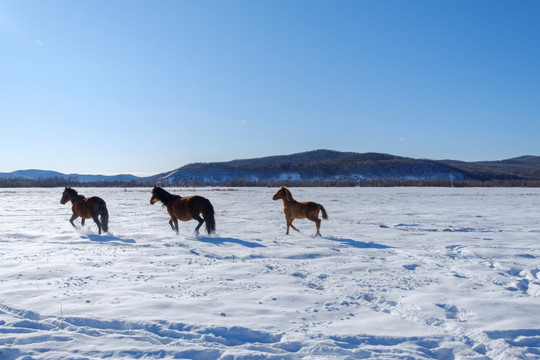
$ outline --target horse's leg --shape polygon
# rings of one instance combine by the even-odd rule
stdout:
[[[289,228],[289,225],[292,229],[298,232],[301,231],[295,227],[292,223],[293,222],[295,218],[291,216],[290,216],[288,217],[287,218],[287,224]],[[287,233],[288,235],[288,231],[287,229]]]
[[[85,218],[82,218],[81,222],[81,226],[84,226],[85,224]]]
[[[173,230],[174,231],[175,231],[178,236],[179,232],[178,219],[175,218],[171,218],[171,220],[169,222],[170,225]]]
[[[98,234],[101,235],[101,231],[102,227],[100,222],[98,218],[98,215],[94,215],[93,218],[94,222],[97,224],[98,228]]]
[[[314,222],[315,222],[316,226],[316,236],[322,236],[320,232],[320,227],[321,221],[318,217],[314,216],[308,216],[308,219]]]
[[[73,214],[70,220],[69,220],[71,224],[75,229],[76,227],[75,223],[74,225],[74,220],[78,218],[78,214],[77,216],[74,212]]]
[[[176,229],[176,235],[179,235],[179,230],[178,219],[175,218],[174,220],[174,224]]]
[[[205,220],[204,219],[199,216],[201,215],[195,214],[197,215],[192,216],[194,220],[198,221],[198,224],[196,228],[195,229],[196,232],[199,233],[199,230],[200,228],[203,224]]]
[[[286,235],[289,235],[289,229],[290,227],[294,230],[298,232],[300,231],[292,224],[292,223],[294,219],[293,217],[286,217],[287,227]]]

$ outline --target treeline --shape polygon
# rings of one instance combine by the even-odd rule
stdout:
[[[421,179],[416,180],[394,179],[364,179],[360,180],[344,179],[320,180],[285,180],[253,181],[241,179],[235,179],[217,184],[195,180],[172,183],[162,183],[151,181],[119,181],[81,182],[76,178],[56,178],[39,179],[35,180],[15,178],[5,179],[0,179],[0,188],[43,187],[63,187],[67,186],[78,187],[135,187],[161,185],[166,186],[195,187],[206,187],[210,186],[225,187],[278,187],[283,185],[291,187],[540,187],[540,180],[493,179],[484,181],[478,180]]]
[[[215,184],[199,181],[187,181],[170,184],[157,184],[165,186],[194,187],[206,187],[210,186],[227,187],[279,187],[283,185],[290,187],[540,187],[540,180],[506,180],[496,179],[484,181],[476,180],[460,180],[438,179],[412,180],[392,179],[352,180],[346,179],[324,180],[304,180],[260,181],[253,181],[240,179],[236,179]]]
[[[137,187],[151,185],[141,181],[132,180],[130,181],[114,181],[84,182],[80,182],[77,177],[72,178],[58,177],[53,177],[49,178],[30,179],[12,178],[0,179],[0,188],[10,188],[33,187],[63,187],[67,186],[78,187]]]

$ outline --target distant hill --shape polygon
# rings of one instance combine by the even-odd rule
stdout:
[[[61,179],[71,180],[75,182],[85,183],[96,182],[111,182],[116,181],[120,182],[139,181],[145,179],[132,175],[126,174],[114,175],[110,176],[104,175],[93,175],[71,174],[64,174],[59,172],[46,170],[28,169],[30,170],[20,170],[8,173],[0,173],[0,179],[17,179],[35,181],[39,180],[54,179],[56,178]]]
[[[353,184],[357,182],[387,179],[398,180],[434,180],[438,179],[472,181],[507,180],[540,180],[540,157],[529,156],[493,162],[463,162],[451,160],[439,160],[416,159],[380,153],[360,153],[325,150],[317,150],[289,155],[209,163],[194,163],[158,176],[158,183],[167,184],[184,184],[213,185],[242,183],[257,184],[284,182],[306,182],[326,184],[339,182]]]
[[[540,179],[540,156],[522,156],[520,157],[497,161],[465,162],[450,160],[444,160],[439,162],[473,174],[476,179],[484,180],[495,179],[511,179],[534,180]]]
[[[451,184],[458,186],[540,186],[540,156],[525,156],[497,161],[466,162],[453,160],[440,160],[418,159],[379,153],[365,153],[343,152],[328,150],[316,150],[296,154],[236,160],[225,162],[197,163],[188,164],[172,171],[145,178],[127,174],[110,176],[98,175],[64,174],[55,171],[35,170],[21,170],[8,173],[0,173],[0,186],[54,186],[75,185],[98,186],[145,186],[157,184],[168,185],[195,186],[220,185],[225,186],[273,186],[283,184],[313,186],[389,186],[406,185],[429,186],[447,186]]]

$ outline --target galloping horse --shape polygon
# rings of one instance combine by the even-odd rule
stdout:
[[[216,227],[213,207],[209,200],[201,196],[196,195],[192,196],[182,197],[178,195],[171,194],[162,188],[155,185],[151,192],[152,196],[150,200],[150,205],[160,201],[165,205],[171,218],[169,222],[172,229],[178,235],[179,231],[178,224],[178,220],[184,221],[188,221],[193,219],[198,221],[199,223],[195,230],[198,233],[203,223],[206,223],[206,229],[209,235],[210,234],[215,231]]]
[[[65,187],[60,203],[65,204],[69,201],[71,201],[73,214],[69,222],[75,227],[74,220],[81,216],[81,224],[83,227],[86,219],[92,218],[98,227],[99,233],[101,235],[101,231],[108,232],[108,211],[104,200],[96,196],[88,198],[78,194],[77,191],[69,187]]]
[[[327,213],[323,206],[317,203],[309,201],[303,202],[299,202],[294,199],[290,190],[283,185],[273,197],[273,200],[283,199],[284,210],[287,226],[286,234],[289,235],[289,227],[292,227],[296,231],[300,231],[292,225],[293,220],[306,218],[314,222],[315,222],[317,231],[315,235],[321,236],[319,229],[321,221],[318,216],[320,210],[322,213],[322,218],[326,220],[328,219]]]

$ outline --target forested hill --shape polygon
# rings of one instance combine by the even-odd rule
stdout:
[[[451,160],[439,160],[416,159],[378,153],[364,153],[342,152],[327,150],[318,150],[288,155],[210,163],[195,163],[187,165],[158,177],[158,182],[163,184],[204,185],[220,184],[239,185],[271,185],[284,182],[293,184],[320,185],[351,185],[383,180],[406,181],[412,182],[445,180],[453,182],[466,181],[484,182],[489,181],[540,181],[540,157],[528,156],[513,159],[491,162],[463,162]]]
[[[472,174],[478,179],[486,180],[489,179],[513,179],[536,180],[540,180],[540,156],[523,156],[519,157],[498,161],[465,162],[450,160],[439,161],[439,162]]]
[[[72,186],[150,186],[156,184],[186,186],[274,186],[278,185],[303,186],[398,186],[402,185],[421,186],[533,186],[540,187],[540,156],[525,156],[498,161],[466,162],[451,160],[438,160],[418,159],[378,153],[365,153],[343,152],[328,150],[317,150],[295,154],[210,163],[192,163],[172,171],[144,178],[128,175],[105,176],[97,175],[62,174],[53,171],[33,170],[18,171],[10,173],[0,173],[0,187],[37,186],[41,187]]]

